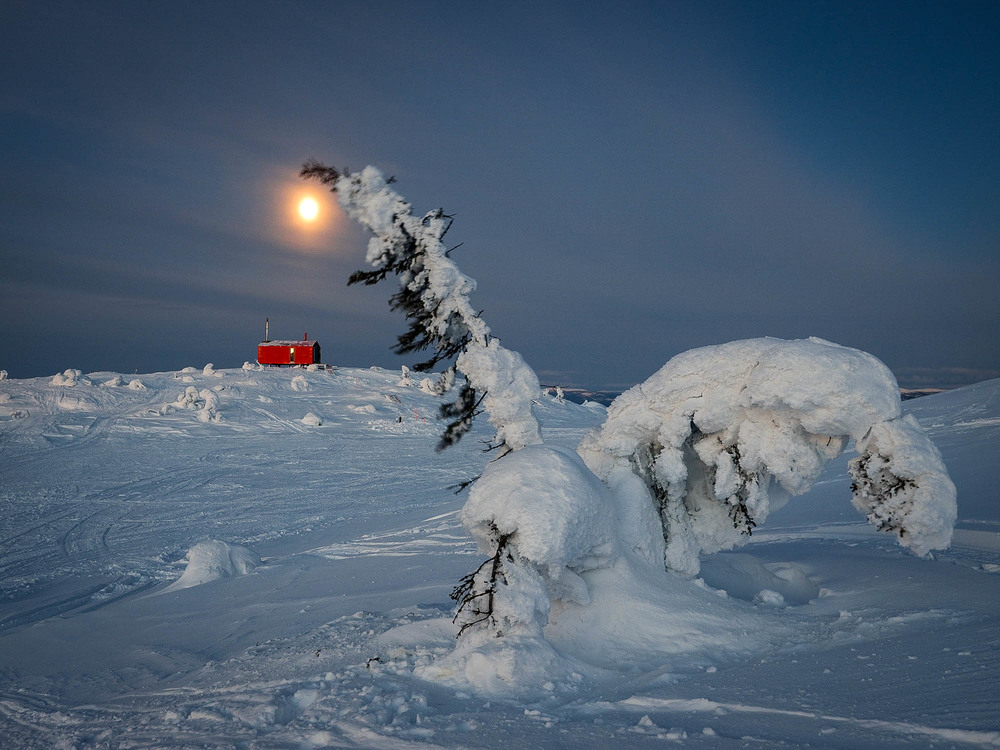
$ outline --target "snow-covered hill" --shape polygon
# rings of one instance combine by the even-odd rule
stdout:
[[[844,458],[830,467],[813,491],[772,515],[745,549],[704,558],[700,581],[666,580],[662,599],[634,609],[608,608],[561,628],[555,645],[579,667],[559,682],[527,687],[521,697],[496,698],[431,668],[455,643],[448,593],[481,559],[456,517],[465,499],[447,488],[482,471],[487,426],[481,424],[455,448],[436,453],[438,398],[384,370],[216,369],[210,367],[136,376],[68,371],[52,378],[0,381],[0,747],[22,747],[653,747],[675,739],[691,746],[929,747],[1000,746],[1000,499],[991,470],[1000,463],[1000,380],[906,403],[940,448],[959,492],[959,519],[953,547],[929,560],[913,557],[870,528],[852,507]],[[571,448],[604,418],[604,407],[546,398],[537,406],[546,442]]]

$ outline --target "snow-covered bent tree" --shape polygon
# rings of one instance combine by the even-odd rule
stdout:
[[[854,505],[880,530],[894,533],[901,544],[921,555],[949,545],[956,512],[955,493],[939,454],[912,417],[902,417],[897,382],[885,365],[869,354],[818,339],[790,341],[763,338],[696,349],[674,357],[654,375],[615,400],[602,427],[585,438],[578,450],[596,475],[611,485],[625,472],[641,477],[662,520],[666,568],[686,574],[698,573],[698,554],[716,552],[740,544],[774,507],[809,490],[827,463],[853,441],[860,455],[850,463]]]
[[[818,339],[791,341],[763,338],[701,348],[676,356],[651,378],[615,399],[604,425],[587,436],[575,452],[544,445],[531,405],[541,394],[537,376],[518,354],[502,347],[468,300],[476,284],[458,270],[441,241],[452,222],[440,209],[418,217],[375,167],[350,175],[311,161],[301,173],[330,186],[349,215],[373,232],[366,257],[373,270],[356,273],[350,283],[376,283],[395,273],[401,285],[390,301],[411,323],[395,349],[401,353],[433,348],[433,356],[416,370],[455,358],[439,381],[442,393],[454,387],[456,372],[465,376],[456,400],[442,406],[442,416],[451,420],[442,438],[441,448],[460,440],[481,408],[488,413],[501,452],[473,485],[461,515],[465,528],[475,537],[488,561],[464,578],[455,591],[460,639],[454,655],[438,670],[492,671],[495,685],[544,677],[546,663],[555,657],[542,632],[554,607],[597,605],[587,575],[613,568],[626,579],[645,567],[690,578],[699,572],[699,555],[736,547],[779,505],[810,488],[826,464],[853,443],[859,455],[850,464],[854,505],[871,523],[920,556],[949,545],[956,514],[956,493],[938,452],[912,417],[902,417],[897,383],[889,370],[872,355]]]

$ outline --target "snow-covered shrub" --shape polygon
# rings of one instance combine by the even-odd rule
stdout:
[[[245,361],[242,366],[243,371],[262,371],[264,368],[264,366],[258,363],[252,363],[248,361]]]
[[[200,405],[198,389],[193,386],[188,386],[183,393],[179,395],[174,404],[177,408],[192,409],[198,408]]]
[[[202,371],[203,376],[210,377],[223,377],[223,373],[215,371],[213,363],[207,363],[204,367]]]
[[[409,387],[413,385],[412,380],[410,376],[410,370],[407,366],[403,365],[401,368],[401,375],[399,381],[397,382],[397,386],[402,387]]]
[[[8,372],[5,370],[0,370],[0,380],[4,380],[8,378]]]
[[[221,415],[219,414],[220,402],[216,393],[210,389],[205,388],[198,393],[201,402],[201,406],[198,412],[198,420],[204,422],[217,422],[221,421]]]
[[[107,387],[111,388],[116,387],[120,387],[125,385],[124,379],[120,375],[116,375],[101,384],[102,387]]]
[[[482,553],[492,555],[492,568],[483,568],[467,580],[475,591],[491,589],[488,600],[471,600],[458,612],[463,629],[484,621],[501,633],[519,631],[522,635],[539,634],[546,621],[551,601],[562,600],[588,604],[589,592],[579,573],[608,564],[616,550],[616,522],[607,487],[585,466],[579,456],[570,450],[538,445],[527,447],[489,465],[470,491],[469,499],[461,511],[462,524],[475,536]],[[509,579],[518,576],[521,584],[532,583],[519,592]]]
[[[133,379],[128,383],[127,388],[134,390],[144,390],[146,387],[141,380],[137,379]]]
[[[312,426],[317,427],[323,424],[322,420],[319,416],[312,412],[308,412],[301,420],[302,423],[308,426]]]
[[[91,385],[90,381],[84,377],[81,371],[77,369],[67,369],[62,373],[58,373],[52,377],[51,384],[57,386],[72,387],[78,385]]]
[[[310,386],[308,380],[302,375],[296,375],[291,379],[290,387],[297,392],[304,392],[309,390]]]
[[[177,408],[197,410],[197,418],[203,422],[221,422],[220,407],[220,402],[216,393],[210,389],[198,389],[194,386],[188,386],[184,393],[180,394],[172,406]]]

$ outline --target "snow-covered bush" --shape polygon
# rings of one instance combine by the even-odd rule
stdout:
[[[460,639],[455,652],[424,672],[438,680],[457,674],[493,693],[506,682],[542,679],[556,659],[543,631],[554,608],[599,606],[589,581],[615,581],[599,589],[605,596],[622,587],[637,590],[669,571],[690,577],[699,572],[699,555],[737,546],[789,496],[807,492],[826,464],[853,442],[860,455],[851,464],[855,505],[871,522],[920,555],[948,545],[956,513],[955,490],[935,449],[912,418],[902,418],[898,387],[890,371],[872,355],[817,339],[794,341],[756,339],[697,349],[673,358],[646,382],[621,395],[609,408],[606,423],[583,440],[576,452],[544,446],[532,406],[541,393],[537,376],[518,354],[501,346],[469,301],[476,283],[460,272],[441,242],[452,221],[441,209],[417,217],[378,170],[370,167],[354,175],[310,162],[301,173],[330,186],[349,215],[373,232],[366,257],[373,270],[354,273],[349,283],[375,284],[394,273],[400,284],[390,303],[408,318],[410,329],[397,340],[399,354],[432,348],[432,358],[414,368],[421,371],[453,358],[455,362],[438,381],[424,380],[420,387],[440,394],[452,390],[456,370],[466,376],[454,401],[441,407],[441,417],[451,420],[438,447],[452,445],[467,431],[481,408],[497,432],[493,447],[503,449],[473,485],[460,517],[488,560],[460,581],[453,594]],[[759,603],[781,606],[785,594],[770,588]],[[785,587],[787,593],[801,596],[807,586]]]
[[[84,377],[81,371],[77,369],[67,369],[62,373],[58,373],[52,377],[51,384],[57,386],[72,387],[78,385],[91,385],[90,381]]]
[[[516,595],[504,595],[492,604],[458,596],[463,629],[484,621],[501,633],[539,634],[546,621],[550,600],[562,600],[588,604],[589,592],[579,573],[606,565],[616,551],[617,535],[608,488],[585,466],[576,452],[535,444],[489,465],[472,489],[461,514],[463,524],[479,542],[481,552],[491,555],[492,568],[481,567],[473,576],[465,578],[473,591],[496,589],[501,584],[509,588],[513,568],[521,576],[535,582]]]
[[[172,406],[178,408],[196,410],[199,421],[206,422],[219,422],[223,419],[219,413],[220,407],[220,402],[217,394],[210,389],[199,389],[194,386],[188,386],[184,393],[180,394]]]
[[[183,393],[179,395],[174,404],[177,408],[194,409],[200,407],[198,389],[193,386],[188,386]]]
[[[220,402],[216,393],[209,388],[199,390],[199,395],[201,402],[201,406],[198,412],[198,420],[204,422],[217,422],[221,421],[221,415],[219,414]]]

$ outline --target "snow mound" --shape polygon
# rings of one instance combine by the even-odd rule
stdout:
[[[196,586],[220,579],[248,574],[262,563],[260,557],[250,549],[244,546],[231,544],[218,540],[208,540],[197,544],[190,548],[185,556],[188,562],[185,570],[181,577],[167,588],[164,593]]]
[[[312,426],[317,427],[323,424],[322,420],[319,416],[312,412],[308,412],[301,420],[302,423],[308,426]]]

